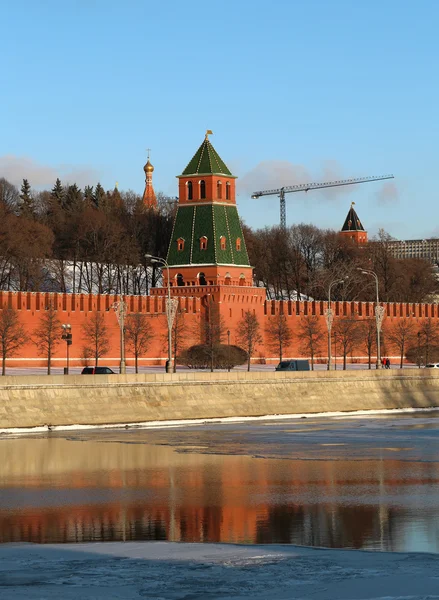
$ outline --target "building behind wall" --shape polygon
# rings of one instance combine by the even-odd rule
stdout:
[[[392,255],[396,258],[403,259],[424,259],[435,265],[439,265],[439,239],[435,238],[431,238],[429,239],[399,240],[391,240],[387,242],[387,246]]]

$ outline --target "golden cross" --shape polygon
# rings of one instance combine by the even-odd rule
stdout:
[[[150,157],[150,153],[151,149],[149,148],[146,149],[147,153],[147,158],[149,161]]]

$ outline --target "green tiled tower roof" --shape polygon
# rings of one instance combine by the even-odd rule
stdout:
[[[207,204],[205,205],[179,205],[175,219],[174,227],[168,252],[167,261],[169,266],[207,264],[223,264],[245,266],[250,266],[242,230],[236,205]],[[207,246],[205,250],[200,249],[200,240],[204,235],[207,239]],[[184,250],[178,250],[177,240],[184,240]],[[221,239],[224,235],[226,241],[225,248],[221,249]],[[239,237],[241,241],[240,250],[237,250],[236,241]]]
[[[217,175],[225,175],[233,178],[233,175],[220,157],[206,135],[206,137],[185,169],[181,176],[202,175],[214,174]]]

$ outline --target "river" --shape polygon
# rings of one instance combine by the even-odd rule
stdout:
[[[239,423],[213,423],[156,429],[91,430],[0,436],[0,542],[37,542],[42,543],[145,540],[262,544],[283,543],[317,547],[439,552],[439,412],[251,421]]]

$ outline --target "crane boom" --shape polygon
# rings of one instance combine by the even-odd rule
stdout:
[[[273,195],[279,195],[280,199],[280,222],[281,228],[286,229],[286,213],[285,194],[303,191],[307,192],[310,190],[344,186],[376,181],[389,179],[393,179],[394,175],[384,175],[380,176],[374,176],[326,182],[301,184],[286,186],[280,188],[260,191],[253,193],[251,197],[254,199],[264,196]]]

